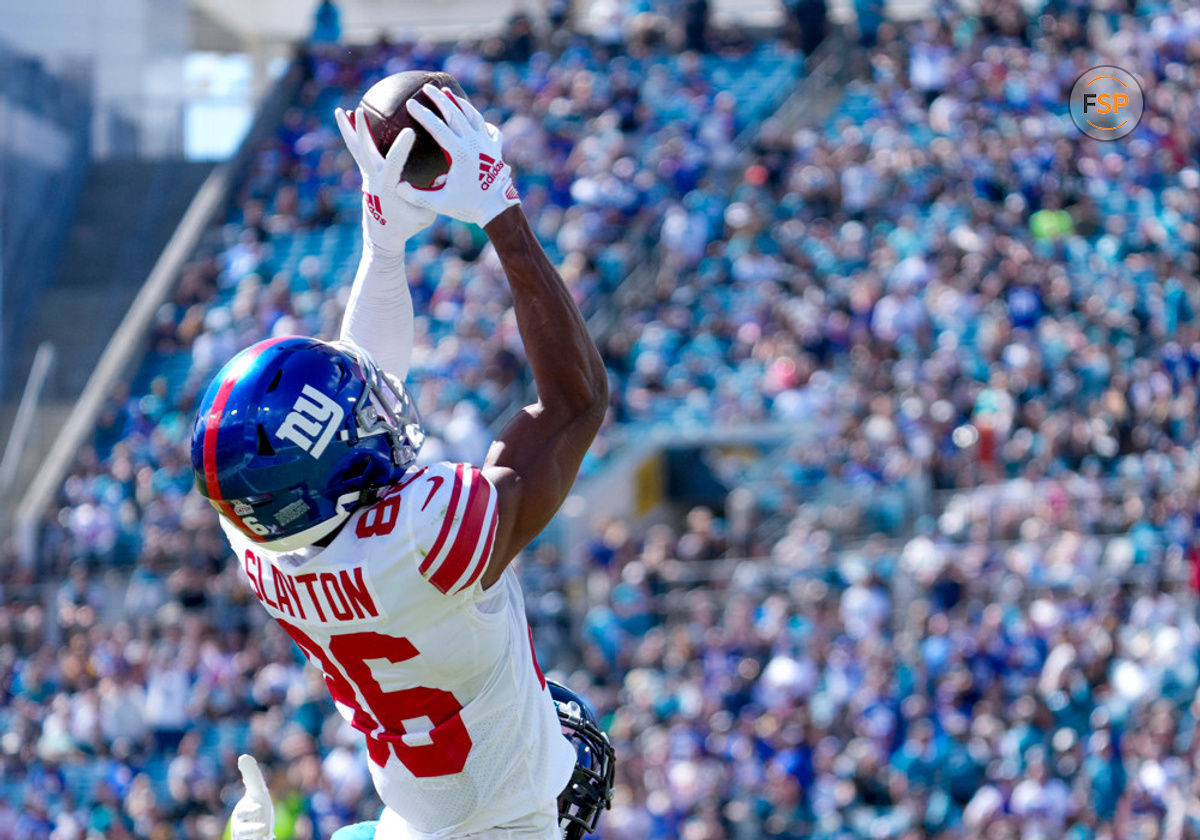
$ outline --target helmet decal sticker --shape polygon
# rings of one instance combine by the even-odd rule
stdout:
[[[274,516],[276,522],[281,526],[286,526],[309,511],[310,507],[303,499],[298,499],[279,510]]]

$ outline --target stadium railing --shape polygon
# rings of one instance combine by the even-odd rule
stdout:
[[[56,351],[53,342],[43,342],[37,349],[30,371],[0,463],[0,499],[7,494],[18,474],[19,467],[38,418],[38,407],[45,384],[55,361]]]
[[[817,428],[782,422],[748,424],[744,426],[698,426],[688,429],[672,425],[632,430],[615,444],[619,452],[614,460],[603,469],[579,481],[548,532],[560,548],[577,550],[587,541],[596,520],[616,518],[638,523],[653,512],[665,501],[659,476],[661,457],[666,450],[740,445],[771,446],[816,435]]]

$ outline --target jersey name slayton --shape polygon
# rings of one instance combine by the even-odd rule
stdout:
[[[322,675],[339,712],[365,739],[375,788],[385,804],[405,819],[413,836],[422,840],[482,832],[527,815],[530,802],[552,803],[569,778],[575,759],[534,658],[521,588],[511,567],[490,590],[482,587],[498,527],[497,490],[476,466],[440,463],[411,471],[372,505],[354,512],[328,547],[285,553],[265,549],[223,519],[223,526],[254,595]],[[319,435],[305,429],[306,437],[317,442]]]

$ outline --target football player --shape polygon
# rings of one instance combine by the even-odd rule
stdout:
[[[399,179],[415,138],[412,128],[400,133],[385,157],[376,150],[360,108],[353,116],[339,109],[336,120],[363,176],[364,255],[351,290],[339,342],[289,336],[262,341],[239,353],[217,375],[202,399],[194,429],[191,455],[199,489],[219,511],[221,525],[255,596],[320,670],[342,716],[365,737],[374,785],[386,808],[379,824],[380,837],[560,839],[557,800],[577,762],[534,654],[513,558],[549,522],[569,491],[608,406],[605,369],[570,293],[542,250],[522,210],[509,165],[502,161],[500,133],[469,102],[444,88],[424,87],[438,113],[409,100],[408,112],[432,134],[451,161],[443,182],[434,190],[418,191]],[[414,464],[424,434],[405,385],[413,338],[413,307],[403,272],[405,241],[432,221],[436,212],[484,227],[510,284],[516,319],[537,388],[537,401],[518,412],[494,441],[483,464]]]
[[[559,683],[547,680],[564,735],[573,745],[576,755],[576,766],[568,783],[558,798],[559,819],[565,840],[580,840],[594,829],[602,811],[610,806],[615,770],[615,755],[608,738],[600,728],[594,712],[584,698]],[[243,754],[238,761],[245,792],[234,808],[230,823],[230,840],[272,840],[275,807],[255,758]],[[379,821],[357,823],[340,829],[332,835],[331,840],[406,840],[411,836],[404,825],[393,824],[387,834],[379,831]]]

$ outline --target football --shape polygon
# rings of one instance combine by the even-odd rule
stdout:
[[[439,115],[438,109],[421,89],[427,83],[448,88],[457,95],[466,98],[462,87],[452,75],[444,72],[420,71],[405,71],[388,76],[375,84],[362,96],[361,105],[372,137],[381,154],[386,155],[395,139],[404,128],[411,127],[416,133],[416,140],[402,174],[402,179],[418,188],[429,188],[439,176],[444,175],[449,170],[449,159],[428,131],[410,116],[405,103],[415,96],[420,103]]]

